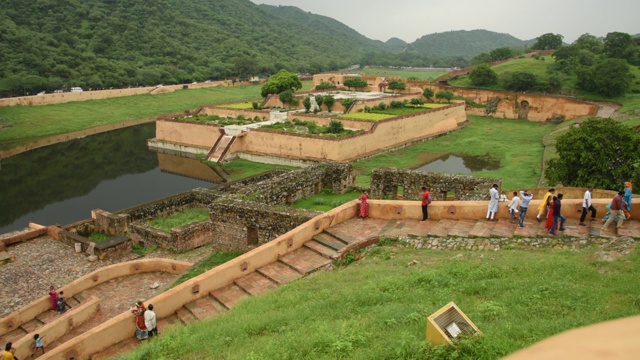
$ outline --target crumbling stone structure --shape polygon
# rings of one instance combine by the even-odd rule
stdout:
[[[391,198],[396,199],[401,192],[404,200],[421,200],[422,193],[421,186],[427,186],[434,200],[447,200],[448,192],[454,192],[454,199],[460,201],[489,200],[489,190],[494,183],[499,185],[500,190],[503,182],[499,179],[483,178],[461,175],[457,175],[391,168],[381,168],[373,171],[371,177],[371,197],[375,199]]]

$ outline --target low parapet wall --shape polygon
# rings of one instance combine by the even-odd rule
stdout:
[[[97,312],[100,311],[100,299],[93,297],[70,310],[55,320],[37,329],[37,332],[41,338],[46,337],[46,343],[50,344],[61,338],[72,329],[79,326],[88,320],[94,317]],[[13,343],[16,350],[16,356],[20,359],[26,359],[30,357],[32,353],[32,349],[34,341],[31,333]]]
[[[236,279],[252,272],[259,268],[275,261],[280,257],[299,248],[307,241],[329,227],[334,226],[355,216],[357,208],[357,201],[353,201],[316,217],[268,243],[223,264],[174,288],[147,301],[154,304],[155,310],[158,318],[169,316],[185,304],[207,295],[211,291],[230,284]],[[73,339],[62,344],[44,355],[41,359],[68,359],[70,355],[74,355],[76,359],[85,359],[96,353],[132,336],[136,327],[129,312],[125,312]]]
[[[180,274],[193,265],[190,263],[166,259],[145,259],[111,265],[94,271],[58,289],[58,291],[63,291],[68,298],[83,291],[115,278],[141,273],[156,272],[166,272],[174,274]],[[0,319],[0,336],[14,330],[23,323],[33,319],[38,315],[50,309],[50,301],[49,296],[44,296],[39,299],[24,307],[8,315],[7,317]]]

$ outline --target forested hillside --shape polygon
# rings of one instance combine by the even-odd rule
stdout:
[[[484,52],[488,52],[494,49],[503,47],[516,48],[524,48],[527,43],[508,34],[498,33],[485,30],[459,30],[426,35],[416,40],[412,45],[412,49],[424,55],[436,55],[445,57],[457,56],[462,57],[468,60],[477,55]]]
[[[522,42],[508,35],[483,31],[443,33],[424,37],[413,44],[407,44],[397,38],[385,43],[369,39],[334,19],[305,12],[295,7],[258,5],[246,0],[0,0],[0,96],[14,96],[79,86],[87,89],[181,83],[211,79],[246,78],[253,75],[270,75],[283,68],[296,72],[311,73],[340,69],[356,63],[363,65],[436,66],[467,66],[467,59],[481,52],[504,46],[518,46]]]

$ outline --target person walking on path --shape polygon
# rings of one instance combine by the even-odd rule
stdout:
[[[508,207],[511,218],[510,223],[514,223],[515,221],[515,216],[518,211],[518,207],[520,204],[521,200],[518,196],[518,193],[514,191],[513,193],[513,197]]]
[[[369,211],[369,206],[367,201],[369,198],[368,192],[364,191],[363,193],[358,199],[360,202],[360,210],[358,216],[360,219],[364,219],[368,217]]]
[[[58,310],[58,295],[54,286],[52,285],[50,288],[49,294],[50,298],[50,304],[51,310]]]
[[[549,202],[549,198],[553,197],[555,193],[555,189],[554,188],[550,188],[543,198],[541,203],[538,208],[538,213],[536,217],[539,222],[542,221],[542,215],[547,213],[548,209],[547,210],[547,205]]]
[[[149,337],[157,336],[158,335],[157,328],[157,318],[155,312],[153,311],[154,307],[152,304],[149,304],[147,309],[144,314],[145,325],[147,329]]]
[[[591,193],[593,189],[593,186],[588,186],[588,187],[584,194],[582,206],[582,213],[580,219],[579,225],[586,226],[586,223],[584,223],[588,211],[591,211],[591,221],[596,221],[596,215],[597,211],[592,204],[592,198]]]
[[[553,224],[549,233],[551,235],[555,235],[555,231],[558,225],[560,226],[559,231],[564,231],[565,229],[564,225],[566,220],[566,218],[562,215],[561,210],[561,202],[563,198],[563,194],[560,193],[554,201],[553,206],[553,215],[554,219]]]
[[[488,205],[488,208],[486,218],[487,221],[494,221],[495,219],[495,215],[497,214],[499,203],[499,196],[498,185],[494,183],[489,191],[490,193],[490,201]]]
[[[623,201],[624,191],[621,191],[613,198],[610,209],[611,213],[608,219],[603,226],[601,230],[605,230],[616,217],[618,218],[617,223],[617,227],[618,229],[622,227],[625,216],[623,210]]]
[[[423,191],[422,198],[422,202],[421,204],[423,217],[421,221],[424,222],[428,219],[428,206],[431,202],[432,201],[430,193],[425,186],[422,186],[421,189]]]
[[[632,183],[630,182],[625,182],[625,189],[624,191],[623,202],[627,204],[625,205],[627,212],[631,212],[632,189]]]
[[[521,190],[520,193],[521,199],[522,197],[522,202],[520,206],[520,212],[519,227],[524,228],[524,220],[528,209],[529,203],[532,199],[533,195],[529,193],[528,194],[526,190]]]
[[[40,335],[39,334],[35,334],[34,337],[34,342],[33,351],[31,357],[33,357],[36,353],[38,350],[42,350],[42,354],[46,353],[45,352],[45,350],[42,340],[45,336],[40,337]]]

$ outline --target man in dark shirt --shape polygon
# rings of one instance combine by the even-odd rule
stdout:
[[[555,230],[557,227],[558,223],[560,223],[560,231],[564,231],[565,229],[564,225],[566,220],[566,219],[561,213],[561,201],[563,197],[563,193],[559,193],[557,197],[557,201],[556,199],[553,204],[554,208],[553,209],[553,213],[554,219],[552,227],[549,233],[551,235],[555,235]]]
[[[608,219],[602,228],[604,231],[609,225],[616,217],[618,218],[617,223],[617,228],[621,228],[625,217],[623,210],[623,199],[624,191],[620,191],[613,199],[610,207],[611,213]]]

